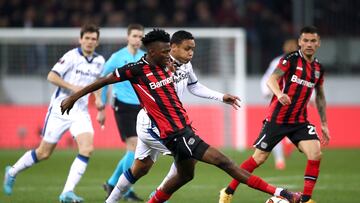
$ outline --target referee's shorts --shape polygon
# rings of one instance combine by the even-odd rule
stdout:
[[[120,101],[118,99],[114,98],[114,103],[113,108],[116,121],[120,135],[121,139],[125,142],[127,138],[137,136],[136,129],[136,123],[137,115],[141,108],[141,106],[139,105],[128,104]]]

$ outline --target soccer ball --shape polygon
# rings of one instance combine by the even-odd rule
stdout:
[[[267,202],[264,203],[289,203],[289,201],[284,198],[280,196],[274,196],[272,197],[265,201]]]

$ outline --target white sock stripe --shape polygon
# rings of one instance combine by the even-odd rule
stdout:
[[[265,137],[266,135],[265,133],[261,138],[254,146],[258,145]]]
[[[305,179],[317,180],[317,177],[309,176],[304,176],[304,180]]]
[[[186,139],[183,137],[182,137],[185,145],[189,151],[192,157],[192,152],[188,145],[187,146]]]

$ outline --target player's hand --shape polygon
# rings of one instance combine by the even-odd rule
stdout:
[[[232,95],[228,94],[225,94],[223,97],[223,102],[230,105],[235,109],[237,110],[237,109],[241,107],[239,103],[241,101],[239,97]]]
[[[96,119],[101,126],[105,126],[104,125],[106,118],[105,110],[100,110],[102,111],[98,111]]]
[[[64,114],[66,112],[68,115],[70,111],[71,110],[76,100],[71,97],[73,96],[71,96],[67,98],[62,101],[60,106],[61,108],[61,113]]]
[[[286,94],[282,93],[278,96],[277,97],[279,102],[283,105],[289,105],[291,104],[291,100],[289,96]]]
[[[328,144],[330,140],[330,136],[329,131],[327,124],[322,124],[321,127],[322,133],[321,144],[325,145],[329,145]]]

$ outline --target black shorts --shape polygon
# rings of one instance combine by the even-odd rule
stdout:
[[[188,126],[176,133],[171,135],[166,138],[161,140],[164,145],[171,151],[174,157],[175,161],[180,161],[192,158],[199,160],[201,160],[205,152],[209,147],[209,145],[203,141],[200,137],[196,135],[192,128]]]
[[[114,99],[114,103],[113,108],[116,121],[120,135],[121,139],[125,142],[127,138],[137,136],[136,129],[136,123],[137,115],[141,108],[141,106],[139,105],[135,105],[124,103],[116,99]]]
[[[274,122],[270,122],[264,121],[262,129],[259,136],[255,142],[254,141],[254,146],[259,149],[265,151],[269,152],[286,136],[296,145],[303,140],[319,140],[315,127],[315,126],[309,123],[289,124],[278,124]]]

